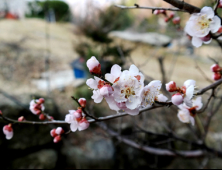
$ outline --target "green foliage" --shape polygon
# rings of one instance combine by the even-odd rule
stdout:
[[[66,3],[62,1],[50,0],[51,1],[42,1],[30,2],[29,4],[30,12],[31,10],[30,14],[27,14],[27,18],[28,17],[34,18],[32,17],[39,18],[45,18],[45,13],[48,12],[51,8],[54,11],[56,19],[56,21],[70,21],[70,12],[69,5]]]

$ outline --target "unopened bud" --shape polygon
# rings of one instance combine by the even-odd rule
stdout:
[[[215,74],[214,72],[213,79],[213,80],[217,81],[218,79],[219,81],[222,77],[220,73],[216,72]]]
[[[22,117],[18,118],[18,121],[21,122],[25,121],[25,120],[24,116],[20,116]]]
[[[173,81],[172,81],[167,84],[166,85],[166,90],[170,92],[175,92],[177,90],[176,83]]]
[[[46,120],[46,116],[44,114],[40,114],[39,119],[43,121]]]
[[[222,8],[222,1],[220,0],[218,7],[218,8]]]
[[[175,94],[172,96],[172,102],[174,105],[178,105],[177,106],[182,104],[183,102],[183,96],[179,93]]]
[[[85,98],[80,98],[78,101],[83,108],[85,108],[87,103],[87,102]]]
[[[40,98],[38,101],[39,104],[43,104],[45,101],[45,99],[44,98]]]
[[[62,139],[60,135],[58,137],[57,135],[54,139],[54,143],[59,143]]]
[[[58,127],[55,132],[57,135],[62,135],[64,132],[64,130],[60,127]]]
[[[212,73],[213,72],[217,72],[221,71],[221,69],[219,65],[218,64],[214,64],[211,68]]]
[[[177,17],[173,19],[173,24],[178,25],[180,24],[181,20],[181,18],[179,17]]]
[[[100,75],[101,73],[101,66],[98,60],[93,56],[92,58],[87,61],[87,66],[89,69],[90,73]]]
[[[174,18],[175,14],[175,12],[171,12],[169,16],[170,19]]]
[[[170,18],[165,18],[165,21],[166,23],[170,21]]]
[[[50,131],[50,135],[54,138],[59,135],[56,133],[56,129],[54,129]]]

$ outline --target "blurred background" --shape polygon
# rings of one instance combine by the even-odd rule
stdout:
[[[159,64],[160,58],[163,62],[165,71],[165,82],[173,80],[181,85],[188,79],[195,79],[199,88],[203,88],[211,83],[203,75],[199,67],[210,80],[212,75],[209,68],[214,63],[207,57],[212,57],[217,60],[221,61],[221,50],[216,42],[198,49],[193,48],[188,37],[183,33],[183,28],[190,14],[178,13],[174,14],[181,17],[181,26],[175,26],[172,22],[166,23],[163,15],[156,16],[149,10],[123,10],[114,6],[114,4],[123,4],[131,7],[136,3],[142,6],[169,7],[171,6],[161,0],[66,0],[62,1],[54,0],[44,0],[40,1],[30,0],[0,0],[0,108],[6,116],[16,119],[20,116],[24,116],[28,120],[38,120],[28,109],[29,103],[33,97],[46,97],[46,111],[56,119],[63,120],[68,111],[76,109],[75,103],[71,99],[71,95],[77,98],[84,97],[89,101],[88,109],[97,116],[104,116],[114,114],[108,107],[106,103],[96,105],[91,101],[92,91],[85,85],[86,79],[90,77],[85,63],[91,56],[95,56],[101,61],[103,73],[109,72],[112,64],[120,64],[124,69],[128,69],[131,64],[136,64],[146,76],[146,83],[154,79],[162,80],[163,75]],[[20,126],[16,125],[14,129],[15,135],[11,141],[6,141],[4,135],[0,132],[1,166],[7,168],[44,168],[49,169],[70,168],[175,168],[199,168],[206,162],[203,167],[214,168],[222,168],[221,160],[213,157],[208,159],[202,158],[189,160],[181,158],[174,158],[162,157],[148,154],[125,145],[113,139],[97,126],[93,124],[86,132],[69,134],[60,144],[53,144],[49,132],[55,126],[34,126],[26,125]],[[179,122],[176,117],[177,109],[174,108],[168,111],[160,109],[151,112],[152,114],[135,117],[128,117],[108,122],[113,129],[121,130],[126,135],[130,135],[135,121],[140,123],[143,128],[153,132],[164,133],[166,130],[160,121],[183,137],[191,140],[195,139],[187,126]],[[209,146],[221,149],[222,135],[220,122],[214,122],[207,137]],[[201,8],[206,5],[213,5],[215,0],[185,0],[188,2]],[[163,139],[145,138],[150,145]],[[193,149],[175,143],[175,149]],[[139,139],[145,137],[138,134],[133,135]],[[0,128],[6,124],[1,120]],[[220,114],[212,121],[220,119]],[[68,130],[68,126],[63,128]],[[164,146],[154,145],[158,147]]]

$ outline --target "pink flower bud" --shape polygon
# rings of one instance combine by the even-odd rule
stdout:
[[[170,92],[175,92],[177,90],[176,83],[173,81],[172,81],[167,84],[166,85],[166,90]]]
[[[108,85],[103,86],[100,90],[100,94],[103,96],[109,96],[113,94],[113,90],[112,86]]]
[[[220,0],[220,2],[218,6],[218,8],[222,8],[222,1]]]
[[[79,128],[78,126],[79,131],[82,131],[88,129],[88,128],[90,125],[90,124],[86,118],[83,118],[79,123]]]
[[[64,130],[60,127],[58,127],[55,132],[57,135],[62,135],[64,132]]]
[[[39,119],[43,121],[46,120],[46,116],[44,114],[40,114]]]
[[[221,26],[218,31],[217,33],[221,34],[222,32],[222,26]]]
[[[179,17],[177,17],[173,19],[173,24],[177,25],[180,24],[181,20],[181,18]]]
[[[166,10],[160,10],[161,15],[162,14],[166,14]]]
[[[85,98],[80,98],[78,101],[83,108],[85,108],[87,103],[87,102]]]
[[[201,41],[207,42],[211,40],[212,38],[210,34],[208,34],[208,35],[200,39],[203,40]]]
[[[99,74],[100,76],[101,72],[101,66],[98,60],[94,57],[93,57],[87,61],[87,66],[89,69],[90,73],[95,74]]]
[[[44,98],[40,98],[38,101],[39,104],[43,104],[45,101],[45,99]]]
[[[6,139],[9,140],[13,138],[14,132],[13,134],[13,129],[11,124],[7,125],[3,127],[3,132],[6,136]]]
[[[77,120],[82,118],[82,110],[79,109],[74,112],[73,113],[74,116]]]
[[[214,64],[211,68],[212,73],[213,72],[217,72],[221,71],[221,69],[219,65],[218,64]]]
[[[54,139],[54,143],[59,143],[62,139],[60,135],[58,137],[57,135]]]
[[[54,138],[59,135],[56,133],[56,129],[54,129],[50,131],[50,135]]]
[[[19,123],[20,122],[23,122],[25,119],[23,115],[22,117],[18,118]]]
[[[154,15],[159,15],[161,13],[160,10],[155,10],[154,13]]]
[[[174,18],[175,14],[175,12],[170,12],[169,18],[171,19]]]
[[[181,105],[183,102],[183,96],[179,93],[175,94],[172,96],[172,103],[175,105]]]
[[[222,77],[220,73],[216,72],[213,76],[213,80],[215,80],[216,81],[221,79]]]
[[[170,21],[170,18],[165,18],[165,21],[166,23]]]

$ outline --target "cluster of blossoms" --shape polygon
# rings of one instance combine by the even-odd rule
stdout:
[[[54,143],[59,143],[62,139],[61,135],[64,134],[64,130],[60,127],[59,127],[56,129],[51,130],[50,134],[54,139]]]
[[[185,30],[185,32],[189,35],[193,37],[192,39],[192,43],[195,47],[199,47],[202,46],[203,42],[204,44],[208,44],[211,43],[212,39],[211,33],[217,33],[219,30],[221,26],[221,21],[219,17],[215,15],[215,14],[214,10],[210,7],[203,7],[200,13],[196,13],[192,14],[189,20],[186,25]]]
[[[222,78],[221,71],[222,73],[222,69],[218,64],[214,64],[211,68],[211,71],[214,72],[213,79],[214,80],[216,81]]]
[[[168,22],[172,20],[173,24],[178,25],[180,25],[181,19],[181,18],[175,15],[175,12],[170,12],[168,16],[166,10],[156,10],[155,9],[154,14],[157,15],[163,14],[165,17],[165,22]]]
[[[183,104],[181,103],[185,103],[186,105],[191,107],[192,105],[192,99],[194,94],[195,86],[196,82],[193,80],[187,80],[181,88],[176,86],[176,83],[172,81],[167,84],[166,83],[166,87],[167,91],[171,92],[175,92],[175,93],[172,97],[172,103],[177,106]]]
[[[47,118],[44,113],[43,113],[45,109],[44,104],[45,100],[42,98],[41,98],[37,100],[35,99],[30,102],[30,108],[29,108],[31,112],[35,115],[39,116],[40,121],[41,120],[45,120]]]
[[[93,94],[92,98],[95,103],[101,103],[104,98],[109,106],[111,110],[118,111],[122,110],[126,112],[131,115],[138,115],[141,107],[146,107],[151,106],[156,101],[163,102],[167,102],[167,97],[164,96],[160,91],[162,84],[160,81],[153,81],[148,85],[144,87],[144,76],[135,65],[131,65],[130,69],[122,71],[122,68],[118,65],[114,65],[111,69],[111,73],[105,75],[105,78],[103,79],[96,76],[92,79],[87,80],[86,84],[93,90]],[[98,61],[95,57],[93,57],[87,61],[87,65],[94,65],[95,68],[91,67],[88,67],[91,73],[93,72],[96,75],[101,76],[101,70],[100,70],[94,69],[99,67],[100,65]],[[92,71],[97,70],[97,72]]]

